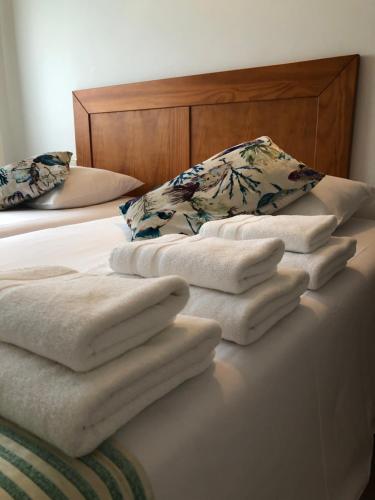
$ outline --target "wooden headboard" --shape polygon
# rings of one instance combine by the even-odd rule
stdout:
[[[349,172],[353,119],[359,59],[358,54],[339,57],[248,69],[237,70],[75,91],[73,92],[77,161],[79,165],[102,168],[129,174],[146,182],[143,191],[151,189],[193,165],[229,146],[267,134],[285,150],[308,165],[335,176],[347,177]]]

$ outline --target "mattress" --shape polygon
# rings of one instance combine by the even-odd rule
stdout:
[[[375,221],[353,218],[335,233],[358,238],[358,251],[350,261],[348,267],[317,292],[306,292],[297,310],[285,318],[258,342],[245,348],[223,341],[217,350],[214,367],[204,374],[186,383],[145,410],[119,431],[115,436],[141,461],[152,483],[156,497],[165,500],[249,499],[264,500],[357,500],[367,483],[370,467],[374,418],[375,342],[374,338],[375,310],[373,306],[375,291]],[[45,230],[4,239],[0,246],[0,262],[3,269],[33,265],[52,264],[67,265],[82,270],[108,272],[107,261],[111,248],[128,238],[121,216]]]
[[[0,212],[0,238],[3,238],[19,234],[55,227],[83,222],[91,220],[116,216],[118,213],[118,206],[129,198],[128,197],[113,200],[105,203],[79,208],[54,210],[43,210],[28,208],[19,208]]]

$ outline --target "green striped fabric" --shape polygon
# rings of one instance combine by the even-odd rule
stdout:
[[[44,500],[48,499],[65,500],[153,500],[153,494],[148,480],[140,463],[112,439],[107,441],[91,454],[78,458],[69,457],[52,446],[35,437],[11,423],[0,418],[0,499],[33,500]]]

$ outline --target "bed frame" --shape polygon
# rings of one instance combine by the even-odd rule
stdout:
[[[268,135],[284,149],[308,165],[335,176],[348,177],[350,162],[352,132],[359,59],[358,54],[325,59],[175,78],[73,91],[77,160],[79,165],[108,169],[137,177],[145,183],[142,192],[147,191],[226,147],[263,135]]]

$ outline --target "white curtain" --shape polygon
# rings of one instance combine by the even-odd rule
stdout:
[[[22,98],[19,77],[15,33],[13,4],[13,0],[0,0],[0,166],[23,158],[25,151],[25,140],[22,115]]]
[[[6,21],[5,14],[5,5],[4,0],[0,0],[0,165],[4,165],[6,154],[5,155],[6,147],[6,134],[8,118],[8,102],[6,88],[5,59],[4,36],[4,30],[3,28]]]
[[[5,163],[5,135],[4,131],[6,126],[7,116],[7,103],[5,91],[4,81],[1,60],[0,63],[0,167]],[[0,58],[2,57],[1,46],[0,47]]]
[[[4,150],[2,139],[1,130],[0,133],[0,166],[1,166],[5,163]]]

